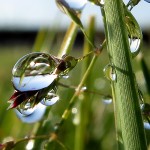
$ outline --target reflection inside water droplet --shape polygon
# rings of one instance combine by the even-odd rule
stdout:
[[[133,56],[136,56],[139,52],[141,41],[141,39],[135,38],[131,38],[133,39],[129,38],[129,40],[130,50]]]
[[[29,114],[31,115],[26,115],[26,116],[21,113],[16,109],[15,110],[16,114],[21,121],[27,123],[34,123],[42,119],[43,116],[45,112],[46,108],[47,107],[39,103],[36,107],[36,108],[33,113]]]
[[[112,97],[110,96],[104,96],[102,100],[104,104],[111,104],[112,102]]]
[[[34,140],[30,140],[27,144],[26,146],[26,150],[32,150],[34,146]]]
[[[86,89],[87,91],[87,87],[85,86],[81,88],[81,90],[83,93]]]
[[[54,90],[52,90],[49,92],[48,93],[45,98],[41,101],[41,105],[42,104],[46,106],[50,106],[54,104],[59,100],[59,96],[56,94]]]
[[[150,130],[150,124],[148,122],[144,122],[144,128],[148,130]]]
[[[115,81],[117,77],[117,75],[116,75],[114,67],[110,64],[109,64],[105,66],[103,70],[104,73],[106,78],[111,81]]]
[[[30,115],[35,111],[36,107],[37,106],[33,107],[32,108],[31,103],[27,102],[24,106],[23,104],[18,106],[17,110],[23,115],[26,116]]]
[[[150,0],[143,0],[145,1],[149,3],[150,3]]]
[[[79,110],[75,107],[73,108],[72,109],[72,114],[76,114],[78,111]]]
[[[100,4],[103,5],[104,5],[104,0],[100,0]]]

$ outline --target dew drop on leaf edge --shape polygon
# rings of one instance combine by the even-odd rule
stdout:
[[[103,70],[105,76],[108,80],[112,81],[116,81],[117,76],[112,65],[110,64],[109,64],[105,66]]]

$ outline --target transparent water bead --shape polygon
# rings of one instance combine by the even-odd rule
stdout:
[[[127,8],[127,7],[124,6],[125,12],[125,21],[128,33],[129,41],[130,49],[132,56],[133,57],[134,57],[139,53],[142,42],[143,37],[141,28],[140,27],[134,16],[132,14]],[[138,3],[138,1],[131,1],[131,5],[133,2],[135,6],[136,2]]]
[[[105,66],[103,70],[105,76],[108,80],[112,81],[116,81],[117,76],[115,72],[114,67],[110,64],[109,64]]]
[[[29,140],[29,141],[26,146],[26,150],[32,150],[34,146],[34,140]]]
[[[58,2],[62,4],[68,8],[71,9],[78,11],[80,11],[84,8],[87,3],[87,0],[55,0]]]
[[[43,105],[39,103],[36,107],[36,108],[33,113],[29,114],[31,115],[26,115],[26,116],[21,113],[16,109],[15,110],[16,114],[21,121],[27,123],[34,123],[42,119],[43,116],[46,110],[46,106]]]
[[[41,101],[41,105],[42,104],[46,106],[50,106],[53,105],[59,100],[59,96],[57,95],[56,94],[53,89],[52,91],[51,89],[50,93],[49,91],[45,98]]]
[[[137,56],[140,51],[140,49],[141,39],[135,38],[129,38],[130,51],[131,51],[133,57]]]
[[[17,110],[23,115],[26,116],[30,115],[35,111],[36,107],[37,106],[33,107],[32,107],[30,102],[27,102],[24,106],[23,104],[19,106],[18,106]]]
[[[55,57],[45,53],[30,53],[19,59],[13,68],[12,73],[13,77],[12,78],[12,82],[15,88],[16,89],[20,91],[27,91],[38,90],[42,88],[44,88],[50,85],[57,77],[57,75],[52,73],[54,70],[59,63],[59,59],[55,58]]]
[[[69,75],[63,75],[62,78],[67,79],[69,78]]]
[[[148,122],[144,122],[144,128],[148,130],[150,130],[150,124]]]
[[[103,100],[103,103],[107,105],[112,103],[112,97],[110,96],[104,96],[102,102]]]
[[[100,4],[103,5],[104,5],[104,0],[100,0]]]

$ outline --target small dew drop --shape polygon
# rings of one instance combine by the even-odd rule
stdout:
[[[108,64],[108,66],[107,64],[103,70],[104,73],[106,78],[111,81],[116,81],[117,76],[113,67],[111,64]]]
[[[26,146],[26,150],[32,150],[34,145],[34,140],[30,140],[27,144]]]
[[[73,119],[73,124],[75,125],[79,125],[80,121],[79,116],[77,115],[75,115]]]
[[[22,115],[26,116],[30,115],[35,111],[36,107],[37,106],[34,107],[33,108],[29,102],[27,103],[23,106],[19,106],[17,109]]]
[[[53,105],[59,100],[59,96],[53,91],[55,90],[50,90],[52,91],[48,92],[47,96],[41,101],[41,105],[42,104],[46,106],[50,106]]]
[[[81,90],[83,93],[86,89],[87,91],[87,87],[85,86],[81,88]]]
[[[72,114],[76,114],[78,111],[78,109],[74,107],[73,109],[72,107]]]
[[[104,3],[104,0],[100,0],[100,3],[103,7]]]
[[[144,128],[148,130],[150,130],[150,124],[148,122],[144,122]]]
[[[131,51],[133,57],[137,56],[140,51],[140,49],[141,39],[135,38],[131,38],[133,39],[129,38],[130,51]]]
[[[16,114],[21,121],[27,123],[34,123],[42,119],[43,116],[45,112],[46,108],[46,106],[45,106],[40,103],[36,106],[36,108],[33,113],[32,113],[29,115],[24,115],[21,113],[16,109],[15,110]]]
[[[103,103],[107,105],[112,103],[112,97],[108,96],[105,96],[102,101],[103,101]]]
[[[62,78],[67,79],[69,78],[69,75],[63,75]]]

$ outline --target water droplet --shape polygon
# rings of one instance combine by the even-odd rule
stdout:
[[[72,107],[72,114],[76,114],[78,111],[78,109],[74,107],[73,109]]]
[[[68,79],[69,77],[69,75],[64,75],[62,76],[64,79]]]
[[[76,114],[73,119],[73,124],[75,125],[79,125],[80,121],[79,115],[77,114]]]
[[[24,106],[24,104],[19,105],[17,109],[22,115],[27,116],[32,114],[36,108],[36,106],[34,107],[32,107],[30,102],[27,102]]]
[[[36,108],[32,114],[26,116],[21,113],[16,109],[15,110],[16,114],[21,121],[27,123],[34,123],[42,119],[43,116],[45,112],[46,108],[47,107],[39,103],[36,107]]]
[[[26,146],[26,150],[32,150],[34,146],[34,140],[30,140],[27,144]]]
[[[137,5],[140,1],[141,0],[130,0],[127,5],[128,9],[131,11],[133,7]]]
[[[13,69],[12,72],[13,78],[12,76],[12,81],[15,88],[16,89],[20,91],[38,90],[46,87],[50,85],[58,76],[59,75],[53,74],[53,73],[55,69],[59,62],[59,59],[58,59],[51,55],[44,53],[32,53],[25,55],[25,56],[18,60]]]
[[[87,87],[85,86],[81,88],[81,90],[83,93],[86,89],[87,91]]]
[[[144,122],[144,128],[148,130],[150,130],[150,124],[148,122]]]
[[[141,39],[135,38],[129,38],[130,51],[131,51],[133,57],[137,56],[138,52],[139,54],[140,49],[141,48],[139,48],[141,43]]]
[[[134,16],[132,14],[126,7],[124,7],[125,11],[125,21],[128,33],[129,41],[130,49],[132,56],[133,57],[137,56],[137,55],[140,51],[140,49],[142,41],[142,32],[140,27]]]
[[[145,1],[149,3],[150,3],[150,0],[143,0]]]
[[[81,11],[85,6],[87,2],[87,0],[58,0],[56,1],[62,4],[66,7],[70,9],[76,10],[77,11]]]
[[[56,94],[54,90],[52,90],[49,92],[48,93],[45,98],[41,101],[41,105],[42,104],[46,106],[50,106],[54,104],[59,100],[59,96],[57,95]]]
[[[100,4],[103,5],[104,5],[104,0],[100,0]]]
[[[102,100],[104,104],[106,104],[107,105],[112,103],[112,97],[110,96],[104,96],[103,100]]]
[[[144,126],[145,128],[149,128],[150,129],[150,104],[147,103],[142,103],[142,104],[140,104],[140,109],[141,109],[142,115],[143,116]],[[148,124],[147,123],[148,123]],[[148,124],[149,124],[149,125]],[[148,127],[149,126],[149,127]]]
[[[104,73],[106,78],[111,81],[116,81],[117,75],[116,75],[114,67],[110,64],[108,64],[108,66],[107,64],[103,70]]]

